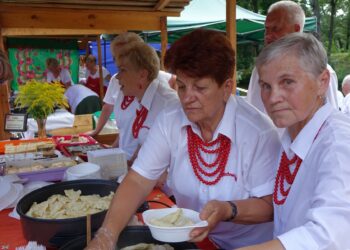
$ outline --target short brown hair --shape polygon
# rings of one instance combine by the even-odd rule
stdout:
[[[165,63],[166,67],[170,72],[175,73],[179,70],[191,77],[200,78],[205,77],[209,77],[215,80],[218,84],[220,86],[228,79],[233,77],[235,64],[235,53],[230,42],[225,35],[217,31],[201,29],[198,29],[184,36],[175,42],[167,52]]]
[[[59,66],[59,61],[55,58],[48,58],[47,57],[46,62],[47,67],[51,66],[55,67],[55,68]]]
[[[85,60],[86,63],[92,62],[96,64],[97,60],[95,56],[90,54],[90,55],[87,56]]]
[[[124,32],[115,37],[112,41],[110,46],[111,52],[114,57],[117,57],[116,52],[115,54],[117,48],[115,47],[120,47],[126,44],[133,42],[144,42],[142,38],[137,34],[133,32]]]
[[[158,76],[160,65],[159,59],[154,49],[145,43],[143,42],[131,42],[122,47],[118,56],[117,60],[120,61],[120,59],[127,58],[136,70],[145,69],[148,71],[148,80],[152,81]]]
[[[11,69],[11,65],[10,64],[7,56],[5,52],[1,50],[0,51],[0,84],[1,84],[6,81],[9,81],[13,79],[13,74]]]

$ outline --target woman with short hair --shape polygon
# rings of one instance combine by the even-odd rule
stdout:
[[[241,249],[252,250],[266,249],[277,250],[319,249],[338,250],[349,249],[350,239],[348,235],[350,228],[350,167],[350,118],[333,108],[326,98],[330,77],[330,73],[327,67],[327,54],[321,43],[310,34],[294,33],[284,37],[264,48],[257,59],[256,64],[260,78],[261,96],[267,112],[277,127],[286,129],[281,139],[282,146],[279,152],[280,160],[277,170],[273,196],[274,220],[274,240],[255,246]]]
[[[47,82],[59,82],[66,88],[70,87],[73,83],[71,76],[68,70],[60,66],[59,61],[55,58],[47,58],[46,63],[47,68],[46,77]]]
[[[235,216],[235,208],[248,217],[251,212],[240,208],[237,200],[248,199],[255,205],[253,210],[262,216],[259,220],[251,221],[251,224],[258,223],[262,220],[272,219],[271,209],[266,198],[271,195],[273,182],[273,168],[277,163],[276,151],[279,147],[278,135],[268,118],[241,99],[232,95],[234,65],[235,67],[234,51],[228,39],[219,32],[207,30],[197,30],[177,40],[168,53],[174,56],[166,64],[176,76],[180,101],[161,112],[154,123],[130,171],[117,190],[102,227],[88,249],[113,247],[120,233],[136,209],[154,187],[159,177],[168,169],[168,183],[176,199],[177,206],[201,212],[201,218],[208,221],[209,227],[192,230],[191,239],[199,242],[207,236],[221,248],[230,249],[272,239],[272,223],[263,223],[252,225],[240,225],[232,222]],[[132,85],[137,88],[138,84]],[[212,206],[208,207],[209,202]]]
[[[139,148],[144,142],[155,119],[159,112],[167,106],[177,101],[178,98],[175,91],[170,88],[169,85],[162,84],[158,77],[160,64],[156,51],[144,42],[133,42],[124,45],[118,54],[117,60],[119,72],[116,77],[119,82],[120,90],[114,108],[116,118],[116,122],[119,130],[119,147],[123,149],[126,153],[129,165],[131,165],[137,154]]]
[[[86,81],[85,86],[87,87],[96,93],[96,94],[100,95],[100,78],[99,67],[97,64],[97,60],[95,56],[93,55],[90,55],[85,58],[86,73],[85,77]],[[109,82],[111,78],[110,72],[104,67],[102,66],[103,87],[104,91],[105,92],[106,92]]]

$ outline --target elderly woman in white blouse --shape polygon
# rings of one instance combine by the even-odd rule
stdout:
[[[271,198],[273,183],[273,168],[277,163],[277,152],[280,146],[277,133],[270,120],[240,98],[231,95],[233,86],[234,52],[228,39],[220,32],[205,30],[197,30],[178,40],[169,51],[170,58],[167,65],[177,77],[178,93],[180,102],[160,113],[152,127],[130,171],[119,187],[102,226],[88,249],[113,247],[120,233],[138,206],[146,197],[153,188],[161,174],[169,168],[168,180],[179,207],[188,208],[201,212],[201,217],[209,223],[209,227],[192,231],[190,235],[194,241],[199,241],[208,236],[219,248],[229,249],[263,242],[272,238],[272,223],[259,223],[272,219]],[[246,223],[252,225],[241,225],[231,221],[235,218],[249,218],[251,213],[261,215]],[[241,199],[248,199],[254,209],[248,211],[239,205]]]
[[[287,128],[282,137],[282,146],[280,152],[280,162],[277,170],[273,196],[274,218],[274,231],[275,239],[266,243],[241,249],[289,249],[293,250],[304,249],[317,249],[342,250],[350,248],[350,238],[348,234],[350,228],[350,119],[339,111],[334,109],[326,100],[325,95],[328,87],[330,74],[327,68],[327,58],[326,53],[321,43],[311,35],[295,33],[275,42],[263,49],[257,60],[256,64],[260,78],[261,94],[266,110],[276,126],[282,128]]]
[[[128,162],[132,163],[138,152],[138,147],[144,143],[149,131],[157,116],[164,108],[174,103],[178,102],[178,97],[176,93],[168,84],[164,84],[158,77],[160,64],[159,59],[154,49],[144,42],[132,42],[125,45],[119,52],[117,58],[119,72],[116,77],[119,82],[120,88],[114,107],[117,125],[119,129],[119,147],[123,149],[126,153]]]

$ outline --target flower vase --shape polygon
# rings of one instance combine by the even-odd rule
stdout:
[[[36,120],[38,127],[38,138],[46,138],[46,119],[36,119]]]

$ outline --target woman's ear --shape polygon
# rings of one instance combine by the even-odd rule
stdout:
[[[233,79],[230,78],[226,80],[223,85],[224,89],[224,98],[225,102],[227,102],[232,93],[233,89]]]
[[[318,96],[325,96],[329,86],[330,78],[330,73],[328,69],[325,69],[318,77]]]
[[[142,79],[143,80],[148,80],[149,72],[145,69],[141,69],[140,72],[140,76]]]

